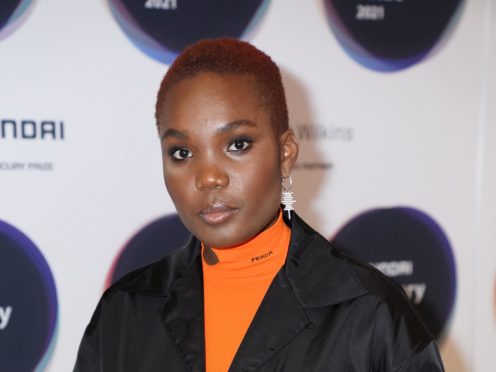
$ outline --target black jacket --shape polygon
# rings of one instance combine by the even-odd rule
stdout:
[[[339,252],[295,215],[291,221],[292,235],[286,263],[274,279],[256,314],[234,359],[229,371],[293,371],[374,372],[435,372],[444,370],[435,342],[420,321],[401,288],[371,267],[358,263]],[[193,238],[187,245],[152,265],[133,272],[115,284],[105,292],[83,336],[74,372],[205,371],[202,271],[199,241]]]

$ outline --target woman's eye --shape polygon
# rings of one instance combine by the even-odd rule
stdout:
[[[183,160],[192,156],[192,153],[188,150],[184,148],[177,148],[179,149],[174,149],[170,154],[174,159],[179,160]]]
[[[228,148],[227,151],[241,151],[245,150],[251,145],[252,141],[245,139],[235,139]]]

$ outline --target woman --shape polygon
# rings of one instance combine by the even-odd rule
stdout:
[[[129,274],[105,292],[85,333],[79,351],[75,371],[287,371],[444,371],[435,342],[420,321],[401,289],[377,271],[340,253],[291,211],[291,192],[285,193],[286,211],[281,212],[281,184],[287,186],[298,152],[297,140],[288,125],[287,109],[279,70],[269,57],[247,43],[229,39],[200,41],[183,52],[165,75],[157,97],[156,116],[162,151],[164,180],[181,220],[193,235],[185,246],[159,261]]]

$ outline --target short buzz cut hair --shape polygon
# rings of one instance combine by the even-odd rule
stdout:
[[[266,107],[270,110],[272,125],[276,134],[280,134],[289,128],[288,121],[288,113],[285,95],[279,68],[270,57],[249,43],[231,38],[219,38],[202,40],[188,47],[178,56],[165,75],[158,91],[155,109],[155,116],[157,127],[159,123],[160,115],[167,92],[176,84],[186,79],[191,78],[201,73],[209,72],[224,75],[234,74],[251,76],[255,78],[256,85],[260,92],[260,97]]]

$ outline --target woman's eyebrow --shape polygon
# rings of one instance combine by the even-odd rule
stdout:
[[[241,120],[237,120],[227,123],[216,129],[216,133],[218,134],[222,134],[228,132],[233,131],[238,128],[241,127],[245,126],[250,127],[256,127],[257,125],[256,123],[250,120],[246,119],[239,119]]]
[[[179,139],[184,139],[188,138],[188,135],[185,133],[175,129],[171,128],[170,128],[166,130],[161,137],[161,141],[169,137],[173,137]]]
[[[241,120],[236,120],[225,124],[215,130],[216,134],[221,134],[232,131],[240,127],[246,126],[249,127],[256,127],[257,125],[256,123],[248,119],[239,119]],[[186,139],[189,137],[187,133],[177,130],[178,129],[169,128],[163,133],[161,137],[161,142],[167,138],[171,137],[179,139]]]

